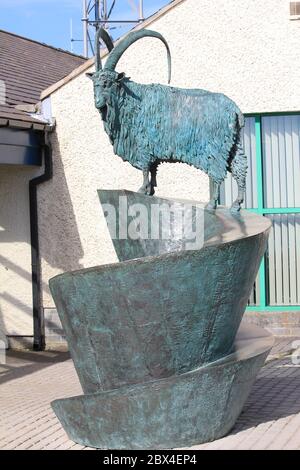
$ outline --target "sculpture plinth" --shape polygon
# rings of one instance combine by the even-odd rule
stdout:
[[[245,326],[237,333],[266,245],[271,224],[269,220],[245,211],[236,216],[223,207],[211,212],[198,206],[197,213],[202,219],[202,242],[195,249],[187,249],[187,239],[145,239],[115,238],[113,242],[120,262],[58,275],[50,281],[50,288],[65,331],[74,363],[84,392],[83,396],[54,401],[52,405],[65,430],[75,442],[98,448],[135,449],[181,447],[196,444],[221,437],[232,428],[249,393],[252,384],[272,345],[272,338],[260,329]],[[163,204],[168,205],[175,202],[126,191],[99,191],[101,203],[114,208],[118,228],[123,216],[120,212],[120,196],[126,197],[129,204],[144,205],[148,227],[150,206]],[[176,232],[179,219],[171,218],[172,229]]]

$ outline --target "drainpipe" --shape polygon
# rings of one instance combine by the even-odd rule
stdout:
[[[45,131],[44,144],[43,143],[44,165],[44,173],[38,177],[34,178],[29,181],[30,228],[31,238],[31,252],[32,274],[32,287],[33,309],[33,326],[34,338],[33,349],[39,351],[45,349],[45,338],[44,315],[42,299],[41,272],[39,243],[38,222],[37,189],[39,185],[51,179],[53,174],[52,150],[48,135],[48,131]]]

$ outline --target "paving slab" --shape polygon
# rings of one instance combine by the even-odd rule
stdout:
[[[8,351],[6,364],[0,364],[0,449],[31,450],[92,450],[72,442],[65,433],[50,406],[50,402],[55,399],[81,394],[82,392],[73,364],[67,352],[50,352]],[[296,337],[278,338],[266,364],[261,371],[241,414],[235,426],[229,435],[216,441],[191,448],[195,450],[282,449],[288,450],[300,449],[300,366],[293,363],[291,354],[293,341],[300,339]]]

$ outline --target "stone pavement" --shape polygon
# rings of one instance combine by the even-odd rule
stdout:
[[[79,449],[92,450],[76,444],[68,439],[51,409],[50,403],[53,399],[80,394],[81,388],[68,353],[56,352],[35,353],[27,351],[10,351],[5,365],[0,365],[0,449],[66,449],[74,450]],[[257,380],[241,415],[232,432],[227,436],[214,442],[193,447],[193,449],[300,449],[300,365],[294,365],[290,355],[293,341],[298,338],[279,338]]]

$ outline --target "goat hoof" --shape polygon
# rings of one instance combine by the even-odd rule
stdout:
[[[146,196],[147,192],[147,188],[145,187],[141,187],[138,191],[138,193],[145,194]]]
[[[155,190],[153,185],[151,185],[150,191],[149,195],[152,196],[155,194]]]
[[[236,213],[240,212],[241,208],[241,204],[238,202],[234,202],[231,207],[230,211],[234,213]]]
[[[146,186],[142,186],[138,191],[138,193],[140,193],[146,195],[151,195],[151,197],[154,193],[154,189],[151,184],[150,184]]]
[[[154,193],[154,189],[151,184],[150,184],[146,186],[144,193],[145,195],[152,196]]]
[[[217,208],[217,203],[213,202],[215,201],[210,201],[206,206],[205,208],[208,210],[216,210]]]

